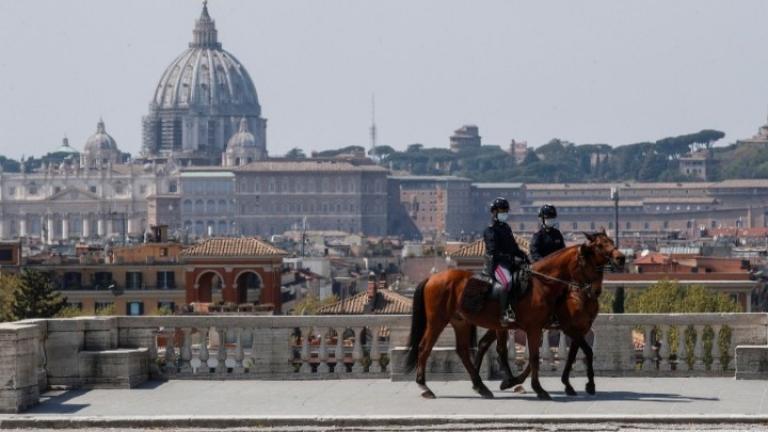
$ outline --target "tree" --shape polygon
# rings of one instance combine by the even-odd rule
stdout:
[[[305,159],[306,159],[306,155],[302,149],[298,148],[293,148],[287,152],[285,156],[285,158],[294,160]]]
[[[612,304],[612,313],[624,313],[625,294],[623,285],[616,288],[616,289]]]
[[[13,321],[14,319],[12,308],[13,303],[16,293],[19,289],[22,282],[18,276],[11,274],[0,274],[0,321],[4,322],[7,321]]]
[[[339,301],[338,297],[332,295],[322,300],[320,300],[315,294],[308,294],[302,299],[296,302],[293,312],[294,315],[314,315],[321,307],[333,304]]]
[[[66,304],[66,297],[62,297],[60,293],[55,290],[50,274],[31,269],[24,269],[20,276],[20,284],[11,308],[14,318],[18,320],[33,318],[49,318],[54,316],[62,310]]]
[[[639,293],[633,293],[627,297],[626,309],[627,313],[695,313],[718,312],[741,312],[741,306],[724,294],[711,291],[700,285],[681,286],[677,281],[662,280]]]

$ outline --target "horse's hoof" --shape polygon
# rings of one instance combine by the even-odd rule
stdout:
[[[539,393],[538,392],[537,396],[539,400],[552,400],[551,396],[545,391],[543,391]]]
[[[509,379],[504,379],[500,384],[500,390],[504,391],[505,390],[510,388],[514,386],[514,383]]]
[[[577,396],[578,394],[574,389],[572,386],[568,385],[567,387],[566,385],[565,391],[568,396]]]
[[[422,392],[421,396],[426,399],[436,399],[436,397],[434,393],[430,390],[425,390],[427,391]]]
[[[523,394],[527,392],[522,384],[519,384],[514,387],[512,391],[515,393]]]
[[[472,388],[485,399],[493,399],[494,395],[488,388],[483,386],[483,387],[476,388]]]
[[[594,383],[587,383],[585,388],[586,392],[590,395],[594,395],[596,394],[596,390],[595,385]]]

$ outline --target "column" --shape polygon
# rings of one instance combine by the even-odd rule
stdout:
[[[89,238],[91,234],[90,231],[90,220],[87,215],[83,215],[82,218],[82,237],[85,238]]]
[[[101,217],[100,216],[97,222],[97,236],[102,238],[105,234],[105,220]]]
[[[10,232],[9,226],[9,222],[6,217],[3,217],[0,221],[0,239],[4,239],[8,237],[8,235]]]
[[[136,234],[135,229],[135,223],[134,219],[130,218],[126,214],[127,223],[127,227],[126,227],[128,236],[129,235]]]
[[[112,216],[111,216],[107,219],[106,224],[106,234],[108,237],[113,235],[114,233],[115,235],[114,228],[114,223]]]
[[[69,215],[65,214],[62,219],[62,239],[64,240],[68,240],[69,238]]]
[[[19,236],[22,237],[26,237],[27,235],[27,226],[26,215],[22,215],[19,221]]]
[[[54,240],[55,236],[54,227],[54,219],[53,215],[49,215],[47,219],[47,242],[48,244],[52,244]]]

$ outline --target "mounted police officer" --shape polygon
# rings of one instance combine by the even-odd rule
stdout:
[[[519,268],[521,264],[529,262],[528,257],[519,247],[509,226],[506,222],[508,218],[510,206],[506,199],[500,197],[491,202],[490,209],[492,216],[491,224],[485,230],[483,234],[486,252],[484,274],[494,280],[500,286],[498,290],[501,309],[501,322],[503,326],[514,320],[514,313],[513,308],[516,298],[517,287],[511,285],[513,272]]]
[[[557,210],[552,204],[544,204],[539,211],[538,216],[541,220],[541,228],[532,237],[529,249],[532,261],[536,262],[550,254],[564,248],[565,244],[562,234],[554,225],[551,221],[557,218]]]

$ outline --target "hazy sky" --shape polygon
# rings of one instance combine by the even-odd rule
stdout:
[[[712,128],[724,130],[728,142],[753,135],[768,115],[768,25],[768,2],[764,1],[466,1],[210,0],[209,7],[223,46],[247,67],[257,87],[264,117],[268,118],[268,152],[277,156],[296,146],[308,151],[351,145],[368,145],[371,94],[375,92],[380,143],[400,148],[417,141],[428,146],[446,146],[453,130],[466,123],[478,124],[485,143],[506,145],[513,138],[539,145],[556,136],[579,143],[623,144]],[[42,154],[58,146],[64,133],[79,150],[101,116],[122,150],[136,153],[141,147],[141,116],[145,114],[155,86],[166,66],[189,45],[202,2],[190,0],[73,1],[0,0],[0,155]]]

